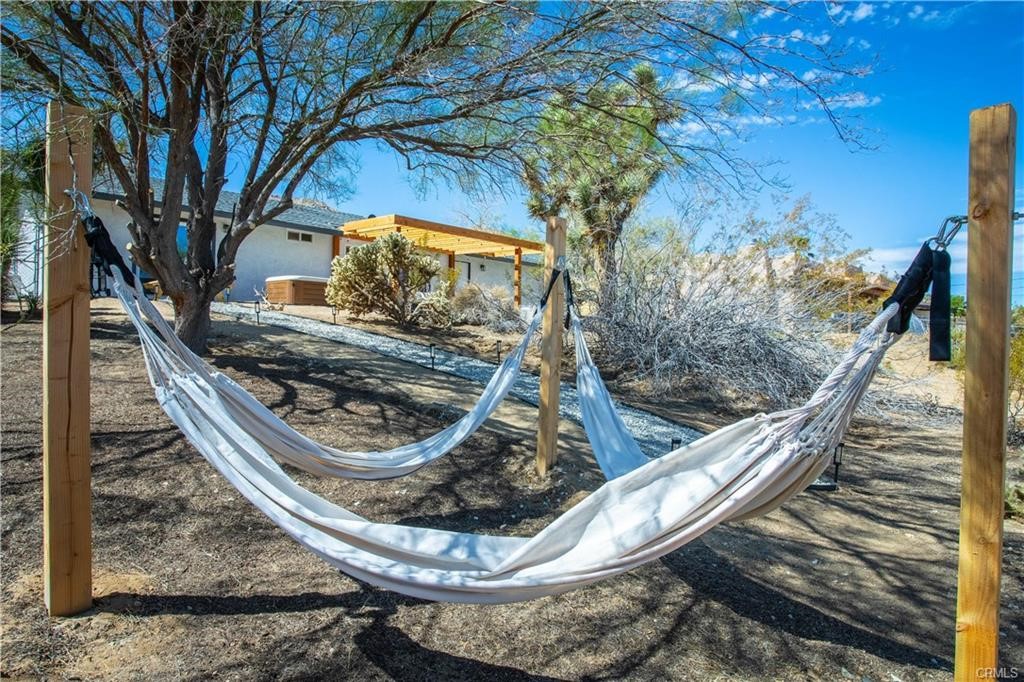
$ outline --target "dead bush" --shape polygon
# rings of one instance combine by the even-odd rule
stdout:
[[[451,318],[453,323],[484,326],[493,331],[501,333],[523,329],[524,325],[511,293],[505,287],[495,286],[484,288],[474,284],[469,284],[456,291],[451,300]]]
[[[625,380],[641,384],[656,394],[667,394],[686,389],[726,396],[736,402],[772,408],[789,406],[808,398],[838,360],[839,351],[825,340],[832,328],[820,313],[827,296],[845,300],[845,293],[830,286],[817,288],[797,259],[790,259],[786,268],[779,268],[780,257],[763,245],[773,243],[764,238],[765,224],[749,223],[759,231],[739,226],[720,231],[702,248],[694,248],[694,234],[665,223],[631,228],[618,252],[615,279],[602,296],[582,257],[577,254],[574,270],[578,298],[586,311],[585,329],[594,335],[601,361]]]

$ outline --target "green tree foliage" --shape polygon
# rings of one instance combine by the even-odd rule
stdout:
[[[17,175],[6,167],[6,162],[3,169],[0,173],[0,268],[3,272],[0,276],[0,296],[6,300],[11,293],[10,272],[16,256],[21,237],[20,197],[22,192],[22,185]]]
[[[10,278],[11,269],[23,248],[21,230],[23,211],[41,208],[44,186],[43,139],[36,134],[0,152],[0,294],[5,301],[12,292],[13,287]]]
[[[950,312],[952,317],[957,318],[963,318],[966,314],[966,298],[962,295],[952,295],[950,298]]]
[[[440,274],[441,268],[435,257],[417,251],[413,243],[398,233],[393,233],[381,237],[368,244],[351,249],[347,255],[335,257],[326,290],[326,299],[329,304],[348,311],[357,317],[370,313],[381,314],[406,327],[425,321],[436,321],[444,317],[448,296],[448,285],[444,281],[439,290],[428,294],[424,292],[432,279]]]
[[[542,142],[537,151],[525,158],[524,179],[529,192],[528,211],[535,217],[542,218],[568,212],[580,222],[584,243],[592,252],[599,279],[606,283],[615,277],[615,249],[626,223],[649,193],[671,166],[682,160],[659,134],[662,128],[678,120],[682,110],[668,101],[653,66],[644,64],[634,68],[629,78],[615,84],[598,86],[588,92],[585,100],[576,102],[560,96],[553,98],[543,112],[538,128]]]
[[[759,3],[578,1],[557,3],[381,2],[210,2],[185,0],[178,2],[5,2],[0,37],[4,61],[5,124],[41,130],[40,111],[51,98],[87,108],[95,125],[96,144],[123,193],[135,263],[157,277],[175,306],[175,333],[196,352],[206,349],[210,301],[235,279],[235,257],[247,235],[293,206],[296,192],[337,199],[347,191],[367,141],[392,150],[424,178],[447,178],[467,188],[507,187],[560,124],[538,130],[543,110],[553,102],[584,124],[566,146],[580,146],[582,132],[629,152],[615,164],[589,152],[579,158],[613,168],[626,196],[640,196],[655,172],[635,158],[660,159],[664,147],[685,160],[688,172],[710,178],[759,177],[738,155],[734,133],[740,116],[765,116],[781,109],[825,114],[845,140],[857,133],[835,116],[845,89],[866,72],[849,52],[852,42],[792,30],[786,20],[828,21],[825,7],[806,2],[772,6],[770,20]],[[601,205],[580,201],[593,215],[595,243],[605,250],[615,239],[601,232],[630,202],[619,198]],[[238,179],[238,199],[228,234],[221,234],[215,210],[229,175]],[[654,125],[685,107],[690,130]],[[655,89],[650,69],[629,75],[646,62],[674,87]],[[607,197],[596,175],[576,193]],[[175,239],[182,219],[187,227],[188,249],[179,255]],[[155,204],[151,178],[163,178],[161,204]],[[587,123],[586,106],[600,106],[604,113]],[[784,31],[768,41],[765,30]]]

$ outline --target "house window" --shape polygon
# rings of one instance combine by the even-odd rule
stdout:
[[[308,233],[303,233],[292,231],[287,231],[287,239],[291,241],[299,241],[308,243],[312,242],[312,234]]]

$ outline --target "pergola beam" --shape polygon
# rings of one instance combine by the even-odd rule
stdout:
[[[502,234],[450,225],[398,215],[389,215],[347,222],[340,228],[345,236],[364,239],[371,239],[394,232],[400,232],[413,242],[426,249],[454,253],[460,255],[514,255],[518,249],[523,253],[544,253],[544,247],[542,243]]]

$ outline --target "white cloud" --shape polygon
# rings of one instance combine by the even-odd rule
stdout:
[[[833,107],[838,108],[867,108],[876,106],[882,101],[880,96],[869,96],[861,92],[854,92],[849,94],[839,95],[834,97],[829,100],[829,104]]]
[[[880,248],[874,248],[863,259],[865,267],[870,271],[881,272],[888,274],[894,272],[901,273],[905,271],[920,249],[921,244],[911,246]]]
[[[924,16],[923,19],[924,21],[929,22],[939,18],[941,13],[937,10],[933,10]]]
[[[705,79],[697,79],[691,74],[684,71],[675,79],[673,87],[692,93],[708,93],[719,89],[721,85],[713,80]]]
[[[807,36],[808,40],[814,44],[819,46],[824,45],[830,42],[833,37],[828,32],[824,32],[816,35],[814,34],[810,34]]]
[[[797,117],[791,114],[781,117],[762,114],[751,114],[749,115],[742,115],[733,117],[729,119],[732,124],[741,127],[772,125],[778,125],[797,122]]]
[[[852,13],[851,18],[854,22],[859,22],[872,16],[875,11],[875,7],[869,3],[861,2],[854,10]]]
[[[908,12],[907,17],[911,19],[916,19],[924,13],[924,6],[917,4],[919,5],[914,5],[910,12]]]
[[[869,96],[862,92],[858,91],[839,95],[829,98],[826,101],[829,106],[834,109],[847,109],[868,108],[876,106],[882,102],[881,96]],[[819,102],[806,102],[800,106],[804,109],[813,109],[819,107]]]
[[[755,89],[761,89],[767,87],[771,82],[777,78],[777,74],[770,73],[764,73],[756,74],[752,76],[748,75],[744,75],[737,79],[737,84],[740,89],[747,91]]]
[[[909,265],[927,237],[920,237],[916,244],[904,246],[872,249],[868,255],[863,258],[864,265],[869,270],[878,272],[902,274]],[[967,238],[963,230],[948,249],[951,259],[951,273],[955,275],[965,275],[967,270]],[[1014,277],[1024,275],[1020,254],[1015,253],[1016,258],[1012,269]],[[1024,240],[1024,224],[1017,224],[1014,228],[1014,241]]]
[[[677,129],[684,135],[688,137],[693,137],[707,131],[703,123],[695,121],[689,121],[677,125]]]

